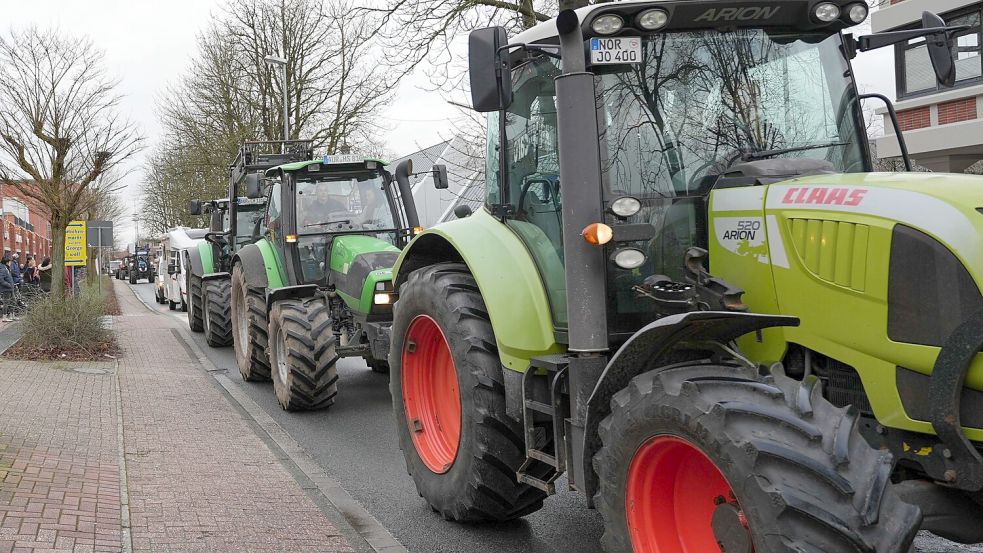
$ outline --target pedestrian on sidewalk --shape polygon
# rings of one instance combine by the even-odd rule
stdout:
[[[12,260],[9,266],[11,275],[13,279],[15,285],[20,285],[23,281],[22,272],[21,267],[19,263],[19,253],[14,253]]]
[[[45,257],[38,268],[39,279],[39,283],[43,291],[50,292],[52,275],[52,266],[50,257]]]
[[[0,262],[0,322],[12,322],[11,314],[14,300],[15,285],[10,270],[11,258],[5,255]]]
[[[32,257],[29,256],[23,273],[24,283],[33,286],[39,286],[40,282],[40,276],[39,274],[36,260]]]

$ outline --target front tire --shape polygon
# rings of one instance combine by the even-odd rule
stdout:
[[[224,347],[232,344],[232,324],[230,307],[231,301],[231,281],[223,279],[214,279],[206,282],[204,286],[204,293],[203,316],[205,337],[208,345],[212,347]]]
[[[169,300],[168,299],[168,304],[169,310],[174,311],[175,311],[177,307],[177,303],[173,301]]]
[[[492,326],[477,284],[463,264],[440,264],[414,271],[402,287],[395,307],[390,359],[390,384],[401,450],[419,493],[443,518],[464,521],[503,521],[523,516],[542,508],[544,492],[516,481],[516,471],[525,459],[522,424],[507,415],[503,376]]]
[[[131,285],[135,285],[137,283],[137,279],[135,274],[131,274],[129,277],[129,282]]]
[[[322,299],[286,300],[276,302],[271,311],[269,333],[272,343],[269,353],[275,395],[282,408],[288,411],[324,409],[333,403],[337,394],[337,356],[328,303]]]
[[[905,552],[909,548],[922,520],[919,508],[902,502],[890,486],[893,459],[889,453],[872,449],[857,430],[858,415],[854,408],[836,408],[822,397],[818,380],[794,381],[777,370],[773,378],[759,377],[755,371],[732,366],[690,363],[636,376],[627,387],[614,395],[611,402],[612,413],[602,421],[599,430],[603,446],[592,463],[601,483],[594,503],[606,522],[602,546],[609,552],[753,550],[764,552]]]
[[[231,286],[231,310],[233,330],[233,342],[237,365],[244,381],[265,381],[270,379],[270,366],[266,351],[268,343],[268,325],[265,300],[260,291],[251,289],[247,286],[241,265],[237,264],[233,270]]]
[[[194,332],[202,332],[204,328],[203,317],[202,299],[203,295],[201,277],[189,273],[186,286],[189,298],[187,311],[189,324],[190,329]]]

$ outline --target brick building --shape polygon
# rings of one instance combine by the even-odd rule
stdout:
[[[935,171],[960,172],[983,158],[983,57],[981,53],[981,18],[983,3],[979,0],[891,0],[889,4],[872,13],[872,28],[876,32],[920,27],[922,11],[931,11],[941,15],[949,25],[967,25],[968,29],[956,35],[956,85],[949,90],[938,87],[923,38],[895,46],[894,63],[899,121],[912,156],[917,163]],[[878,153],[883,157],[896,157],[901,155],[893,128],[883,109],[877,112],[884,116],[886,135],[877,141]]]
[[[24,256],[28,254],[43,258],[51,255],[51,227],[46,210],[35,201],[25,196],[16,187],[3,183],[0,186],[0,213],[2,213],[2,235],[0,235],[0,244],[4,254],[17,252]]]

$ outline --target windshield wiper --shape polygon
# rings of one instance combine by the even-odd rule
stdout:
[[[304,228],[315,226],[323,226],[331,224],[351,224],[351,219],[340,219],[338,220],[331,220],[323,222],[313,223],[304,225]]]
[[[746,152],[740,155],[740,159],[744,161],[753,161],[766,159],[787,153],[791,153],[831,147],[844,146],[850,144],[846,142],[834,142],[830,143],[825,143],[805,145],[793,147],[777,149],[758,151]]]

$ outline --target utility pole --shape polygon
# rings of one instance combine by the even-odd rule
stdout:
[[[281,72],[283,116],[283,141],[289,140],[289,126],[288,95],[287,70],[287,60],[282,57],[272,55],[268,55],[263,59],[267,64],[279,67]],[[286,153],[286,143],[283,146],[283,153]]]

